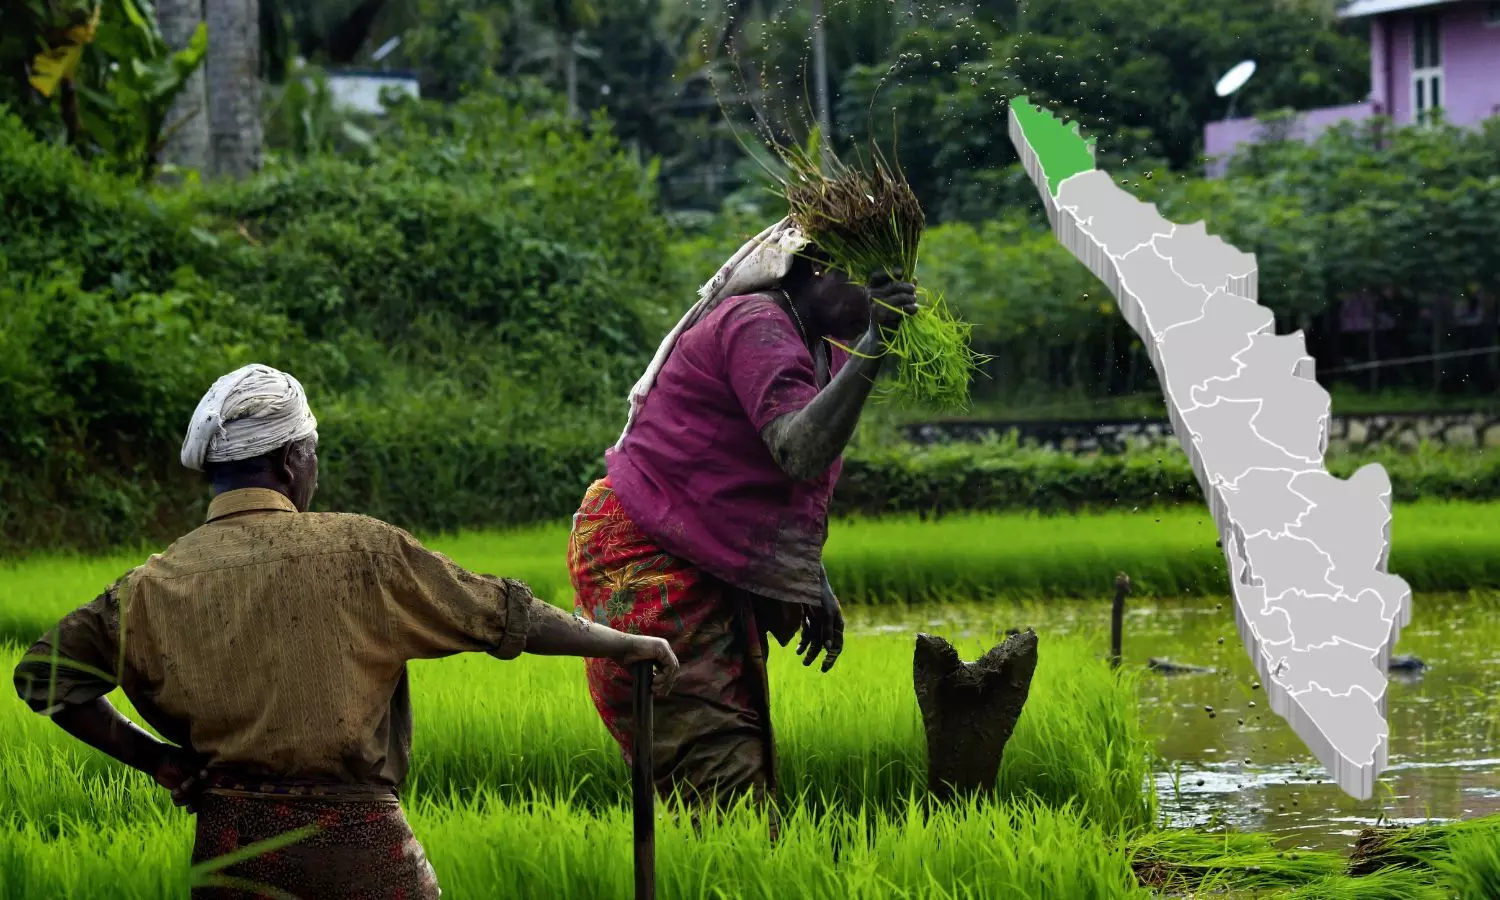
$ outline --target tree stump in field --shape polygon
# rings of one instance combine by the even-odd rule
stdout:
[[[926,734],[928,753],[928,790],[941,801],[960,795],[993,792],[1005,747],[1023,710],[1037,662],[1038,636],[1030,629],[1013,635],[974,662],[964,663],[953,646],[939,636],[917,634],[914,661],[914,684]]]

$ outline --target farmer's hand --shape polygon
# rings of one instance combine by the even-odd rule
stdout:
[[[894,274],[884,271],[876,273],[868,279],[867,288],[871,302],[871,323],[883,329],[895,329],[918,309],[914,284],[896,279],[902,278],[901,269],[896,269]]]
[[[622,633],[623,643],[621,653],[615,657],[616,662],[627,667],[637,662],[652,662],[654,667],[653,692],[660,697],[669,693],[679,674],[679,663],[667,641],[661,638]]]
[[[835,665],[843,648],[844,622],[839,604],[831,589],[825,585],[823,603],[820,609],[808,609],[802,624],[802,636],[796,653],[804,657],[804,666],[810,666],[821,652],[827,652],[820,670],[826,673]]]
[[[208,776],[207,770],[203,768],[203,757],[179,747],[167,746],[153,774],[153,780],[159,785],[169,790],[174,804],[190,813],[196,812],[195,802]]]

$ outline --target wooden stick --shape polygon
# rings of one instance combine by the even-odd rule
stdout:
[[[1131,585],[1127,575],[1120,573],[1115,580],[1116,592],[1113,600],[1111,614],[1111,641],[1110,664],[1112,668],[1118,668],[1121,662],[1124,603],[1125,597],[1129,594]]]
[[[655,665],[648,661],[632,666],[634,678],[632,780],[633,789],[635,900],[655,900],[654,811],[655,792],[653,777],[654,768],[653,751],[654,725],[652,683]]]

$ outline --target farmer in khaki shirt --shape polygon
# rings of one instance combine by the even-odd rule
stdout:
[[[666,641],[584,622],[539,600],[519,581],[469,573],[391,525],[359,515],[307,512],[317,482],[316,423],[295,377],[253,364],[219,379],[196,410],[181,454],[184,465],[207,473],[215,492],[204,524],[114,583],[101,596],[69,615],[32,647],[14,673],[20,697],[80,740],[149,775],[197,814],[194,864],[308,826],[308,835],[284,848],[253,857],[219,873],[302,898],[389,897],[423,900],[440,894],[431,866],[403,816],[397,793],[408,768],[413,726],[406,662],[481,651],[505,661],[523,654],[584,656],[657,665],[656,693],[669,691],[679,666]],[[115,711],[104,695],[121,686],[143,719],[173,743],[162,743]],[[194,898],[248,896],[240,891],[199,888]]]

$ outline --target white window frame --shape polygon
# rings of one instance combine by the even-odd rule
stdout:
[[[1412,36],[1411,45],[1412,61],[1411,84],[1412,119],[1414,123],[1423,124],[1429,120],[1429,113],[1434,109],[1441,109],[1444,98],[1442,60],[1442,43],[1443,33],[1441,16],[1437,12],[1416,15],[1412,21]],[[1435,94],[1438,100],[1434,103],[1431,99]]]

